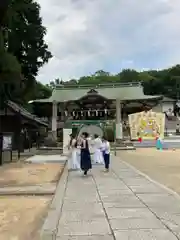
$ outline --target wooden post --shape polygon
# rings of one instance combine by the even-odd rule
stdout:
[[[21,124],[22,126],[21,121],[21,112],[19,109],[18,116],[18,140],[19,138],[18,143],[18,161],[20,158],[21,149],[22,145],[21,147],[22,142],[21,133]]]
[[[121,103],[119,99],[116,99],[116,141],[122,140],[123,138],[122,124],[121,111]]]
[[[53,101],[52,106],[52,134],[54,139],[53,140],[57,141],[57,102],[55,101]]]
[[[0,131],[0,166],[4,165],[3,164],[3,155],[2,157],[3,149],[3,135]]]

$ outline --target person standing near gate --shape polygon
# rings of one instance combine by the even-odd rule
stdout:
[[[109,171],[110,159],[110,144],[108,140],[107,141],[106,137],[103,137],[102,140],[102,146],[101,150],[102,148],[102,153],[104,158],[105,170],[107,172]]]
[[[86,132],[82,133],[81,151],[81,156],[80,163],[81,169],[84,173],[84,176],[86,176],[88,171],[92,168],[90,153],[89,148],[88,140],[87,140],[89,136],[90,135]]]
[[[76,138],[71,134],[70,135],[70,141],[68,145],[69,152],[68,165],[68,170],[76,170],[80,169],[80,163],[78,155],[77,142]]]
[[[102,141],[100,137],[96,134],[94,135],[93,146],[94,151],[93,158],[94,162],[99,164],[103,164],[103,158],[101,150],[102,145]]]

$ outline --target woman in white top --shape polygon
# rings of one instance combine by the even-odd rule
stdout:
[[[97,134],[94,135],[93,146],[94,150],[93,159],[95,163],[103,164],[104,162],[104,161],[101,149],[102,145],[102,142],[100,138]]]
[[[104,137],[102,139],[103,143],[102,141],[102,151],[104,159],[105,169],[105,171],[109,172],[107,171],[109,171],[110,157],[110,144],[108,140]]]
[[[70,138],[71,137],[69,144],[69,151],[70,155],[69,153],[68,165],[68,169],[71,170],[75,170],[80,169],[80,163],[78,157],[77,141],[71,134]]]

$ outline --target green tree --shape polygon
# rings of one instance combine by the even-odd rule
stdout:
[[[110,73],[108,72],[103,71],[105,70],[100,70],[96,71],[93,75],[93,76],[100,77],[105,77],[110,76]]]
[[[46,33],[46,29],[42,24],[42,20],[40,16],[40,7],[38,3],[32,0],[12,0],[8,10],[8,14],[6,20],[6,27],[8,31],[8,35],[6,41],[7,51],[17,57],[22,69],[22,75],[24,79],[24,89],[23,93],[24,99],[22,100],[28,101],[31,95],[30,92],[35,91],[36,86],[36,77],[38,73],[39,68],[43,66],[52,56],[49,50],[47,45],[44,40],[44,37]]]
[[[124,69],[119,73],[114,75],[110,73],[103,70],[99,70],[94,73],[94,74],[86,76],[83,76],[76,80],[74,79],[69,80],[71,81],[61,82],[65,85],[71,84],[78,85],[90,85],[94,84],[95,85],[108,83],[109,84],[120,83],[137,82],[141,82],[144,89],[144,93],[148,95],[162,95],[173,98],[180,98],[180,65],[177,65],[170,68],[159,70],[138,71],[131,69]],[[53,86],[55,86],[55,82],[53,82]]]
[[[7,52],[6,39],[6,35],[7,31],[6,26],[6,17],[8,9],[9,3],[10,5],[10,0],[5,0],[1,2],[0,7],[0,108],[3,108],[6,101],[6,100],[11,99],[14,94],[15,96],[21,87],[21,79],[22,81],[21,72],[21,67],[16,57],[11,54]]]
[[[123,82],[133,82],[140,81],[139,77],[139,73],[135,70],[131,69],[124,69],[119,73],[120,81]]]

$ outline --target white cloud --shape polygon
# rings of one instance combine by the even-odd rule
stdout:
[[[81,76],[86,75],[100,69],[108,71],[117,72],[124,68],[128,67],[140,69],[147,68],[157,68],[166,67],[180,62],[180,50],[179,46],[180,38],[180,0],[123,0],[75,0],[38,0],[42,9],[43,23],[47,28],[46,40],[54,57],[51,61],[40,70],[38,80],[46,83],[58,77],[67,80],[71,78],[77,78]]]

